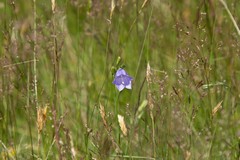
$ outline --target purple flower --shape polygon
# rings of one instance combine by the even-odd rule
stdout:
[[[133,78],[128,75],[124,69],[121,68],[117,70],[113,83],[114,84],[115,84],[118,90],[121,91],[125,88],[130,89],[132,89],[132,82]]]

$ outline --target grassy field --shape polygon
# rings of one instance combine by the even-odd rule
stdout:
[[[44,1],[36,0],[2,0],[0,4],[0,103],[0,159],[7,160],[50,159],[48,160],[91,159],[104,160],[108,159],[185,160],[240,160],[240,32],[238,27],[240,23],[240,4],[239,0],[202,0],[136,0],[132,1],[116,0],[107,1],[89,0],[71,0],[67,1],[61,0]],[[123,68],[133,78],[131,90],[127,89],[119,92],[113,83],[114,76],[118,68]]]

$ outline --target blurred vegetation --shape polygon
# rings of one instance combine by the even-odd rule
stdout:
[[[240,65],[239,61],[240,51],[240,37],[233,22],[240,24],[240,2],[236,0],[230,0],[226,1],[229,10],[235,21],[230,18],[226,8],[222,5],[221,0],[199,0],[195,1],[185,0],[137,0],[133,1],[115,0],[109,1],[87,0],[52,1],[24,0],[5,0],[0,2],[0,17],[1,21],[0,30],[0,100],[0,159],[141,159],[240,159]],[[132,91],[126,89],[119,93],[112,83],[114,76],[112,68],[117,67],[119,56],[124,69],[134,78]]]

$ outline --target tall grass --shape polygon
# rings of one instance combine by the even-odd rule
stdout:
[[[116,1],[102,2],[93,0],[77,1],[39,1],[0,1],[0,17],[2,21],[0,36],[0,62],[1,66],[0,107],[0,159],[153,159],[240,159],[240,148],[239,71],[240,63],[238,63],[240,52],[238,25],[240,14],[239,10],[240,4],[237,0],[221,1],[190,1],[186,0],[154,1],[143,0],[129,1]],[[118,91],[112,82],[115,72],[119,67],[123,67],[134,79],[131,90]]]

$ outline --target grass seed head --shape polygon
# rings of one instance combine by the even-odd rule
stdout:
[[[127,128],[125,124],[124,117],[120,115],[118,115],[118,120],[120,128],[124,136],[127,136]]]

